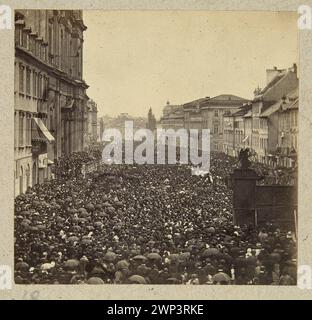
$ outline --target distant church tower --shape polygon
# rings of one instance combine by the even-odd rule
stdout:
[[[156,119],[152,111],[152,108],[150,108],[148,112],[148,117],[147,126],[146,124],[147,129],[149,129],[153,131],[156,130]]]

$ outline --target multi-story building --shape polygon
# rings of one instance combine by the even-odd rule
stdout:
[[[183,105],[184,111],[184,124],[186,129],[210,129],[210,133],[211,151],[223,151],[223,128],[224,124],[223,122],[225,113],[237,111],[238,108],[244,103],[249,101],[245,99],[234,95],[227,94],[223,94],[212,98],[208,97],[200,99],[187,103]]]
[[[290,69],[279,69],[275,68],[267,70],[267,79],[268,83],[264,89],[257,88],[254,92],[255,96],[251,103],[246,104],[240,108],[237,112],[230,112],[224,115],[224,151],[231,155],[237,156],[239,151],[243,147],[248,147],[252,151],[255,160],[274,166],[278,164],[283,165],[289,165],[296,156],[297,148],[297,131],[298,93],[298,85],[297,68],[295,64]]]
[[[252,102],[252,106],[251,111],[244,116],[245,120],[245,133],[246,145],[254,151],[256,159],[260,162],[264,163],[268,163],[271,161],[271,157],[276,151],[278,143],[278,136],[279,116],[277,112],[280,107],[281,100],[298,87],[297,67],[294,64],[292,68],[286,69],[278,69],[276,68],[267,70],[267,77],[269,81],[264,89],[257,92]]]
[[[203,115],[201,111],[202,103],[207,99],[208,101],[209,97],[206,98],[202,98],[186,103],[183,106],[184,118],[184,126],[186,130],[194,129],[201,130],[203,127]]]
[[[178,130],[185,127],[184,122],[184,114],[183,105],[171,105],[169,101],[167,101],[167,103],[165,107],[163,107],[163,114],[159,122],[162,129],[169,129]]]
[[[233,156],[238,156],[240,150],[244,147],[245,142],[245,127],[246,121],[244,121],[244,117],[251,109],[251,103],[245,103],[236,111],[232,112],[228,112],[224,114],[223,119],[223,151],[227,154]]]
[[[298,88],[297,88],[285,97],[283,97],[282,101],[278,110],[278,140],[277,151],[276,153],[278,158],[277,161],[279,165],[287,166],[290,167],[294,166],[297,160],[298,148],[298,115],[299,109]]]
[[[163,108],[163,116],[161,119],[162,128],[178,130],[180,128],[184,128],[188,130],[193,129],[210,129],[210,135],[211,151],[223,151],[223,122],[225,113],[237,111],[242,104],[248,102],[246,99],[236,96],[228,94],[224,94],[212,98],[208,97],[195,100],[181,105],[173,106],[169,104]]]
[[[224,115],[229,112],[234,112],[238,110],[243,104],[248,102],[248,100],[234,95],[228,94],[223,94],[215,97],[206,99],[201,103],[202,123],[202,128],[210,129],[211,135],[211,150],[221,152],[223,151],[223,144],[224,136],[223,138],[224,119]]]
[[[87,99],[86,90],[87,86],[82,77],[83,33],[86,29],[82,17],[82,12],[75,10],[16,10],[15,15],[15,83],[14,87],[15,111],[15,195],[25,192],[27,188],[50,178],[53,161],[62,154],[82,150],[85,144],[85,135],[87,115]]]

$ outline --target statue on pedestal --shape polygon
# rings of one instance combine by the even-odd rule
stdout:
[[[251,165],[251,161],[249,159],[251,155],[249,148],[245,148],[240,150],[238,160],[239,158],[240,164],[240,168],[243,169],[249,169],[249,168]]]

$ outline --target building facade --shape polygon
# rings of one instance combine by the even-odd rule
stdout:
[[[225,136],[223,148],[226,153],[237,156],[240,149],[247,146],[252,152],[255,160],[269,165],[273,167],[277,165],[290,166],[297,152],[297,141],[298,131],[297,124],[298,102],[298,85],[297,68],[295,64],[291,68],[285,69],[277,69],[276,67],[267,70],[267,84],[264,89],[257,88],[254,92],[255,96],[251,103],[244,106],[237,112],[230,112],[224,116],[224,134]]]
[[[184,120],[184,114],[183,105],[171,105],[169,101],[168,100],[166,106],[163,107],[163,114],[159,122],[161,128],[164,129],[172,129],[176,131],[180,129],[185,127]]]
[[[292,92],[284,98],[282,102],[278,111],[278,142],[276,156],[277,154],[277,163],[283,166],[292,167],[296,165],[298,152],[298,119],[299,107],[298,88]]]
[[[202,125],[202,129],[210,129],[211,135],[211,151],[223,152],[223,148],[224,136],[223,137],[224,129],[224,115],[230,112],[236,112],[243,104],[248,102],[248,100],[234,95],[228,94],[224,94],[211,98],[206,99],[201,103]]]
[[[251,114],[249,114],[250,120],[245,132],[246,136],[246,145],[253,150],[257,161],[273,165],[272,160],[276,160],[274,156],[276,152],[278,144],[279,118],[279,113],[277,112],[283,99],[290,93],[298,87],[299,81],[297,75],[297,68],[294,64],[290,69],[278,69],[276,68],[267,70],[267,76],[268,82],[265,88],[256,95],[252,102]]]
[[[15,195],[23,193],[30,187],[51,178],[51,166],[56,158],[62,155],[76,151],[83,150],[85,145],[85,132],[87,128],[87,99],[86,90],[88,86],[82,78],[83,36],[86,27],[83,23],[82,12],[78,10],[15,10],[15,82],[14,86],[15,136],[14,145],[15,163]]]
[[[249,100],[234,95],[224,94],[212,98],[208,97],[199,99],[180,105],[173,105],[167,104],[163,109],[163,115],[161,119],[162,128],[167,129],[172,129],[177,130],[181,128],[184,128],[188,130],[195,129],[199,130],[206,129],[210,129],[210,135],[211,151],[223,152],[223,139],[224,115],[230,112],[236,111],[245,103]]]
[[[245,137],[245,129],[246,121],[244,121],[244,117],[251,109],[251,103],[245,103],[236,111],[232,112],[228,112],[224,114],[223,119],[223,150],[226,154],[237,157],[239,152],[246,142]]]

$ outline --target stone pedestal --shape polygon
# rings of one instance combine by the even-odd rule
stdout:
[[[255,216],[255,208],[256,186],[256,182],[259,178],[255,171],[251,169],[235,169],[231,177],[232,178],[233,198],[233,211],[234,224],[237,225],[250,224],[255,225],[256,221]]]

